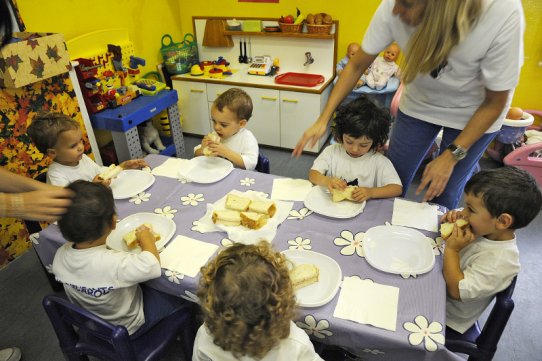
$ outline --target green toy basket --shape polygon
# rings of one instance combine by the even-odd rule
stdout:
[[[161,42],[161,46],[160,51],[164,61],[165,66],[169,74],[181,74],[188,73],[193,65],[199,63],[198,56],[198,49],[197,44],[192,33],[187,33],[184,37],[182,42],[176,44],[172,39],[171,35],[167,34],[163,35]]]

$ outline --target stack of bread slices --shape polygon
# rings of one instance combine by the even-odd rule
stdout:
[[[248,198],[229,193],[226,198],[225,210],[217,210],[213,211],[212,218],[213,223],[229,226],[243,226],[250,229],[259,229],[266,224],[268,219],[273,217],[276,212],[276,204],[271,200],[253,200]]]

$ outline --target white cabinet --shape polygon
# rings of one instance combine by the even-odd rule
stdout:
[[[183,120],[183,132],[201,135],[205,135],[211,131],[210,117],[208,107],[207,88],[206,83],[177,81],[173,81],[173,88],[177,91],[179,98],[179,109],[181,117]]]

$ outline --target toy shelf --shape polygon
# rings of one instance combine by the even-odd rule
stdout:
[[[306,33],[284,32],[263,32],[265,31],[256,32],[232,31],[224,31],[224,35],[239,36],[249,36],[272,37],[300,38],[319,39],[335,39],[335,34]]]

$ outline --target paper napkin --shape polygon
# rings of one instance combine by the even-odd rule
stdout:
[[[392,225],[397,225],[427,230],[434,232],[438,232],[438,218],[437,214],[438,206],[429,204],[425,202],[421,203],[409,201],[397,198],[394,201],[392,220]]]
[[[187,237],[178,235],[173,241],[169,243],[165,249],[160,253],[161,266],[164,268],[181,273],[192,278],[196,276],[199,272],[201,267],[205,265],[210,257],[214,254],[218,246]]]
[[[399,288],[395,287],[378,284],[370,280],[363,280],[357,277],[344,277],[336,308],[333,315],[335,317],[349,320],[393,331],[396,330]]]
[[[282,178],[278,178],[273,181],[272,193],[271,198],[273,199],[295,201],[304,201],[306,196],[312,190],[312,185],[310,181],[302,179]]]
[[[189,159],[173,158],[169,158],[160,166],[156,167],[152,170],[152,174],[162,176],[173,178],[179,178],[180,175],[179,172],[182,167],[187,167],[189,163]]]

